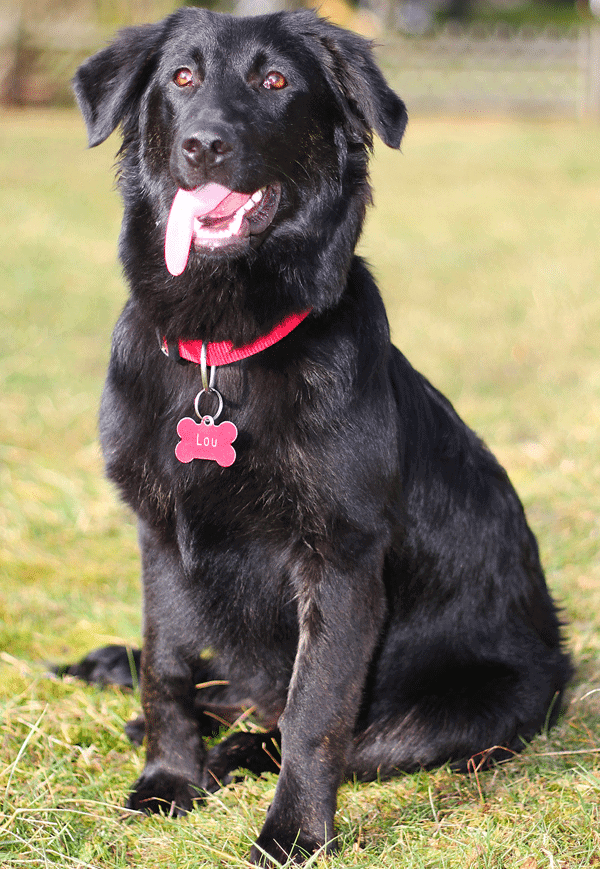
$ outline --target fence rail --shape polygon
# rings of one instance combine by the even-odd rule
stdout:
[[[451,27],[429,36],[411,37],[388,33],[380,41],[378,57],[390,81],[413,111],[439,112],[545,114],[568,116],[600,116],[600,24],[559,32],[527,28],[520,30]],[[68,83],[77,65],[85,56],[105,44],[107,35],[78,21],[25,23],[15,16],[0,18],[0,101],[10,104],[65,103],[72,99]]]
[[[600,27],[583,27],[561,34],[529,28],[512,32],[505,30],[486,31],[481,28],[445,30],[433,36],[417,38],[394,36],[378,49],[379,58],[392,84],[415,110],[485,113],[494,112],[600,116]]]

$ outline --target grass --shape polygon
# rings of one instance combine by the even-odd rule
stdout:
[[[413,118],[401,156],[379,147],[373,167],[376,203],[362,245],[383,287],[396,343],[445,392],[505,463],[524,501],[541,546],[550,585],[564,607],[568,640],[578,667],[564,715],[556,729],[537,738],[521,757],[489,774],[461,778],[445,770],[406,776],[389,783],[342,786],[337,820],[342,846],[330,867],[577,869],[600,864],[598,809],[600,785],[600,439],[600,247],[600,128],[566,123],[476,122]],[[121,206],[112,187],[111,165],[117,142],[87,153],[82,122],[72,112],[6,114],[0,118],[0,243],[3,261],[0,312],[1,359],[0,476],[0,866],[4,867],[241,867],[271,799],[276,780],[247,778],[211,797],[206,807],[181,822],[163,818],[133,819],[121,808],[127,787],[142,767],[142,753],[129,747],[121,728],[139,705],[134,695],[48,679],[45,662],[71,660],[100,642],[139,640],[140,616],[135,528],[103,478],[96,438],[96,413],[112,326],[126,295],[115,256]]]

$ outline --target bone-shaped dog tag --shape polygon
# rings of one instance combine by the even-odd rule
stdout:
[[[234,423],[227,421],[217,424],[211,416],[204,416],[198,424],[192,418],[187,417],[180,420],[177,427],[177,433],[181,439],[175,449],[176,458],[183,463],[187,463],[196,458],[215,461],[222,467],[228,467],[233,464],[236,458],[236,452],[231,443],[236,439],[238,432]]]

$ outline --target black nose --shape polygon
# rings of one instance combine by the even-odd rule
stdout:
[[[234,150],[234,144],[208,132],[198,132],[183,141],[181,147],[185,158],[192,167],[196,168],[202,165],[215,166],[225,162],[232,154]]]

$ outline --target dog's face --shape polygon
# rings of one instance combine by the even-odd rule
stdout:
[[[220,262],[255,261],[257,250],[269,270],[282,273],[282,249],[293,251],[299,264],[304,251],[311,260],[333,245],[339,247],[340,279],[356,242],[368,200],[367,157],[373,130],[390,146],[398,147],[407,120],[404,105],[386,84],[363,39],[303,12],[238,19],[197,9],[183,9],[158,24],[124,30],[110,46],[80,67],[73,84],[87,124],[91,146],[101,143],[120,122],[124,139],[121,164],[121,184],[126,204],[123,255],[127,271],[129,251],[140,246],[127,244],[127,233],[143,234],[149,247],[147,261],[128,269],[133,288],[150,261],[156,262],[154,280],[161,278],[156,253],[161,251],[163,275],[193,275]],[[316,276],[318,267],[306,270]]]
[[[332,99],[319,65],[304,47],[268,32],[265,18],[245,21],[193,15],[193,26],[182,26],[190,16],[185,15],[161,50],[157,69],[148,88],[143,121],[147,168],[155,181],[162,185],[169,200],[173,185],[182,190],[200,189],[198,210],[206,212],[194,219],[193,244],[200,253],[235,256],[261,243],[274,221],[280,225],[289,210],[299,208],[298,195],[311,175],[311,164],[330,166],[335,159],[335,124],[341,121],[327,111]],[[226,190],[244,195],[220,198],[214,206],[213,201]]]
[[[171,52],[162,57],[160,100],[173,124],[167,123],[163,132],[171,176],[180,187],[187,189],[214,182],[252,197],[253,206],[244,216],[237,238],[261,237],[276,215],[282,184],[290,195],[300,186],[301,176],[309,174],[309,163],[315,159],[330,164],[332,155],[334,119],[326,114],[326,86],[317,66],[305,52],[290,46],[285,49],[281,41],[267,43],[262,27],[254,25],[232,28],[235,39],[221,41],[215,33],[198,33],[192,44],[187,37],[179,36]],[[224,247],[236,244],[235,234],[223,242]]]

